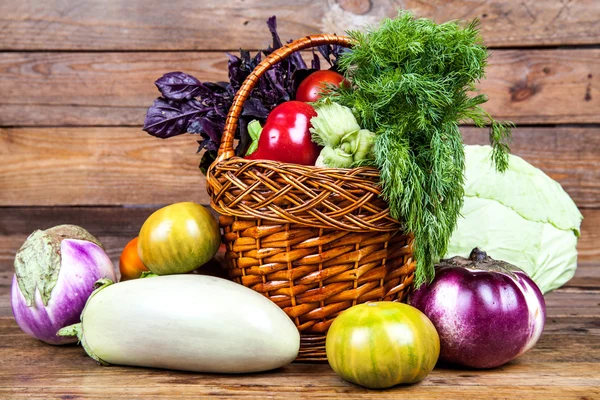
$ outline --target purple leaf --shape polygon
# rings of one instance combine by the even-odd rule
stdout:
[[[336,69],[337,61],[342,54],[346,51],[349,51],[349,49],[338,45],[322,45],[317,47],[319,52],[327,63],[332,66],[334,70]],[[333,61],[332,59],[333,56]]]
[[[271,50],[272,52],[272,49],[277,49],[283,46],[283,45],[279,36],[277,32],[277,25],[276,16],[271,16],[267,21],[268,28],[272,36],[273,40],[273,46]]]
[[[280,78],[280,74],[278,74],[278,69],[271,69],[265,72],[265,76],[269,81],[273,90],[274,94],[276,97],[285,99],[285,97],[289,97],[287,94],[286,90],[283,85],[285,84],[285,80]]]
[[[204,149],[208,151],[215,152],[217,152],[220,145],[211,140],[207,138],[203,138],[201,141],[197,141],[199,145],[198,152],[202,151]]]
[[[314,48],[313,50],[313,58],[311,62],[311,69],[318,70],[320,70],[320,60],[318,56],[314,51]]]
[[[326,61],[331,65],[330,56],[332,53],[332,49],[330,45],[320,45],[322,46],[318,46],[317,48],[319,52]]]
[[[164,75],[155,82],[155,84],[165,99],[174,100],[190,99],[198,95],[201,89],[201,82],[194,77],[185,73],[179,71],[171,72]]]
[[[143,130],[152,135],[161,138],[167,138],[185,133],[189,120],[196,115],[208,110],[195,100],[181,102],[171,101],[161,97],[156,99],[148,111],[145,120]]]
[[[266,119],[268,115],[269,111],[262,103],[262,102],[255,98],[250,98],[245,102],[243,110],[242,115],[249,116],[261,119]]]
[[[296,69],[306,69],[307,67],[300,53],[301,52],[294,52],[288,59],[291,65],[292,64],[295,68]]]
[[[212,120],[208,118],[203,118],[200,122],[202,133],[208,136],[208,137],[216,146],[220,145],[222,132],[224,127],[224,125],[221,121],[217,122]]]

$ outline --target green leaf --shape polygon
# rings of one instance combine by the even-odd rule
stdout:
[[[574,202],[558,183],[520,157],[509,155],[509,167],[504,173],[499,173],[490,162],[493,152],[491,146],[466,146],[465,199],[457,226],[450,240],[446,257],[458,255],[466,256],[473,246],[479,246],[495,259],[507,261],[523,269],[536,283],[544,293],[559,287],[572,278],[577,267],[577,244],[582,216]]]
[[[251,143],[246,153],[246,157],[257,150],[261,132],[262,132],[262,127],[258,120],[252,120],[247,127],[249,135],[251,139]]]

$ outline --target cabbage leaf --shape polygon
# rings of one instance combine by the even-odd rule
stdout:
[[[577,264],[576,244],[580,233],[580,225],[583,217],[570,197],[556,181],[518,156],[510,155],[508,169],[503,173],[498,173],[491,163],[492,148],[488,146],[465,146],[466,167],[464,204],[455,230],[450,240],[446,257],[460,256],[467,257],[474,246],[483,249],[494,259],[503,260],[519,267],[529,274],[544,293],[556,289],[573,277]]]

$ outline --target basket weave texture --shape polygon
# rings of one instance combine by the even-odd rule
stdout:
[[[415,264],[412,258],[412,236],[403,234],[402,224],[390,217],[387,205],[380,196],[379,173],[373,168],[338,169],[296,165],[266,160],[248,160],[233,156],[233,138],[244,103],[259,78],[274,64],[296,51],[325,44],[335,44],[347,47],[352,45],[351,39],[342,36],[323,34],[303,38],[277,49],[262,61],[244,82],[235,97],[227,119],[217,159],[207,171],[207,186],[213,208],[219,213],[230,277],[235,281],[263,294],[281,307],[292,319],[301,333],[301,346],[298,360],[325,361],[325,335],[334,318],[342,311],[354,305],[368,301],[403,301],[411,288]]]

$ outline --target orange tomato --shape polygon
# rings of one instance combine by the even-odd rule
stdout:
[[[121,274],[121,281],[139,278],[142,273],[149,270],[148,269],[141,260],[138,254],[138,237],[133,239],[126,245],[121,254],[119,263],[119,267]]]

